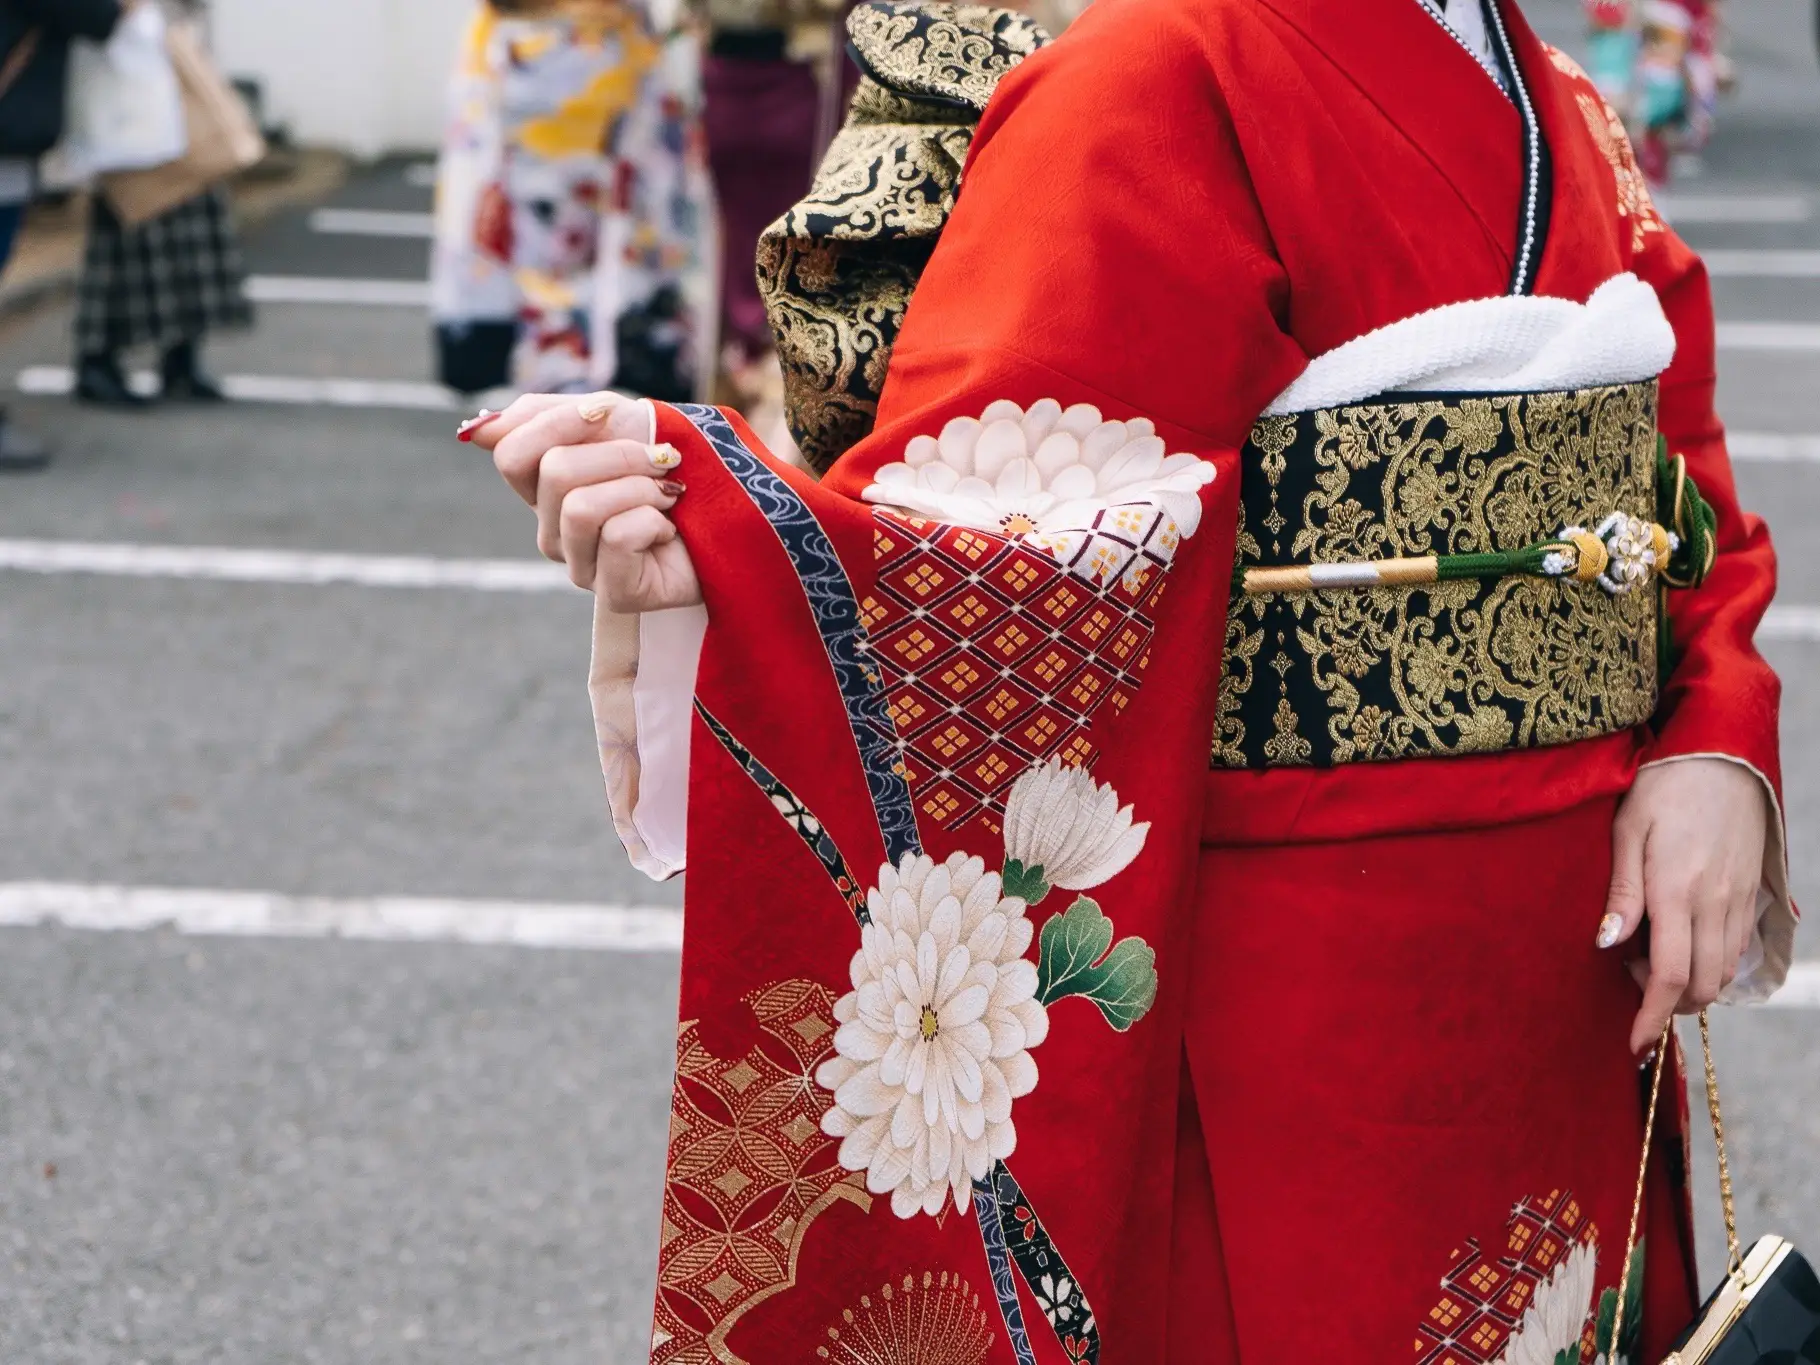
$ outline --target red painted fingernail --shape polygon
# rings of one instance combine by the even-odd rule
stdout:
[[[456,434],[459,441],[470,443],[477,431],[500,416],[501,412],[483,408],[479,413],[461,424]]]
[[[658,480],[657,485],[661,492],[671,497],[680,497],[686,490],[686,485],[679,481],[671,479]]]

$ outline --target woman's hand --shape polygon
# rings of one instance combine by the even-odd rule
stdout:
[[[547,558],[567,564],[573,582],[598,594],[615,612],[634,613],[700,604],[703,593],[691,559],[668,513],[686,489],[677,476],[681,456],[672,446],[650,444],[649,406],[616,394],[583,396],[529,395],[497,415],[484,414],[462,428],[462,437],[489,451],[506,482],[538,513],[538,547]]]
[[[1606,915],[1598,933],[1599,947],[1612,948],[1631,939],[1647,912],[1650,927],[1647,958],[1633,965],[1646,993],[1629,1041],[1634,1054],[1651,1048],[1674,1013],[1704,1009],[1735,978],[1740,960],[1752,938],[1770,812],[1759,779],[1745,766],[1718,758],[1690,758],[1644,769],[1620,806],[1614,827],[1614,865]]]

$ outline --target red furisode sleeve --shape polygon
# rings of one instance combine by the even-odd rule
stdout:
[[[1716,369],[1714,312],[1706,269],[1696,254],[1667,228],[1653,234],[1632,268],[1655,288],[1676,334],[1676,356],[1661,382],[1660,426],[1672,455],[1685,455],[1689,474],[1718,515],[1718,554],[1711,574],[1701,588],[1669,594],[1677,661],[1659,710],[1659,733],[1649,761],[1703,752],[1724,754],[1747,762],[1780,790],[1779,736],[1780,682],[1752,641],[1776,588],[1776,557],[1765,522],[1740,507],[1722,425],[1714,408]]]
[[[1202,798],[1237,520],[1239,449],[1255,416],[1306,362],[1278,325],[1285,292],[1195,27],[1166,2],[1108,0],[1008,77],[986,114],[952,219],[920,285],[894,356],[878,429],[818,484],[768,457],[744,423],[710,408],[657,406],[657,438],[677,446],[688,491],[674,514],[701,576],[708,617],[693,700],[681,1004],[652,1361],[809,1361],[839,1353],[1029,1365],[1107,1365],[1162,1356],[1182,1025]]]
[[[1007,75],[985,113],[964,172],[957,207],[921,280],[892,359],[875,434],[832,471],[828,484],[854,494],[879,460],[915,433],[936,431],[952,415],[977,414],[992,400],[1092,402],[1112,417],[1151,419],[1175,450],[1236,453],[1259,412],[1300,373],[1307,359],[1284,329],[1289,289],[1241,155],[1206,33],[1195,10],[1116,2],[1091,8],[1062,37]]]
[[[1655,289],[1676,335],[1676,358],[1662,377],[1659,424],[1671,455],[1685,456],[1688,473],[1717,514],[1717,555],[1711,572],[1700,588],[1670,591],[1668,600],[1676,662],[1661,699],[1655,738],[1643,756],[1645,766],[1704,756],[1722,757],[1749,767],[1761,780],[1772,809],[1760,907],[1759,960],[1746,962],[1732,993],[1738,998],[1758,998],[1782,983],[1791,958],[1796,911],[1789,897],[1779,744],[1780,680],[1754,645],[1754,635],[1777,590],[1776,556],[1764,521],[1741,507],[1722,425],[1715,410],[1716,346],[1714,310],[1707,270],[1696,253],[1648,209],[1649,222],[1631,268]]]

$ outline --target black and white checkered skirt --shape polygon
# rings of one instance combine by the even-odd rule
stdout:
[[[83,356],[109,354],[142,344],[166,348],[214,330],[250,325],[253,311],[246,294],[243,258],[226,193],[216,188],[134,228],[122,224],[99,194],[94,199],[85,259],[79,284],[75,323],[78,353]]]

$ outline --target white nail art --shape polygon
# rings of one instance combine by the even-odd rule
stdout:
[[[585,422],[596,423],[608,417],[618,402],[617,397],[609,396],[581,405],[578,410],[579,415]]]
[[[672,445],[666,443],[650,447],[649,456],[652,464],[660,471],[666,471],[676,468],[683,461],[680,452]]]
[[[1597,946],[1602,949],[1609,949],[1617,943],[1623,927],[1623,917],[1615,912],[1610,912],[1602,919],[1597,938]]]

